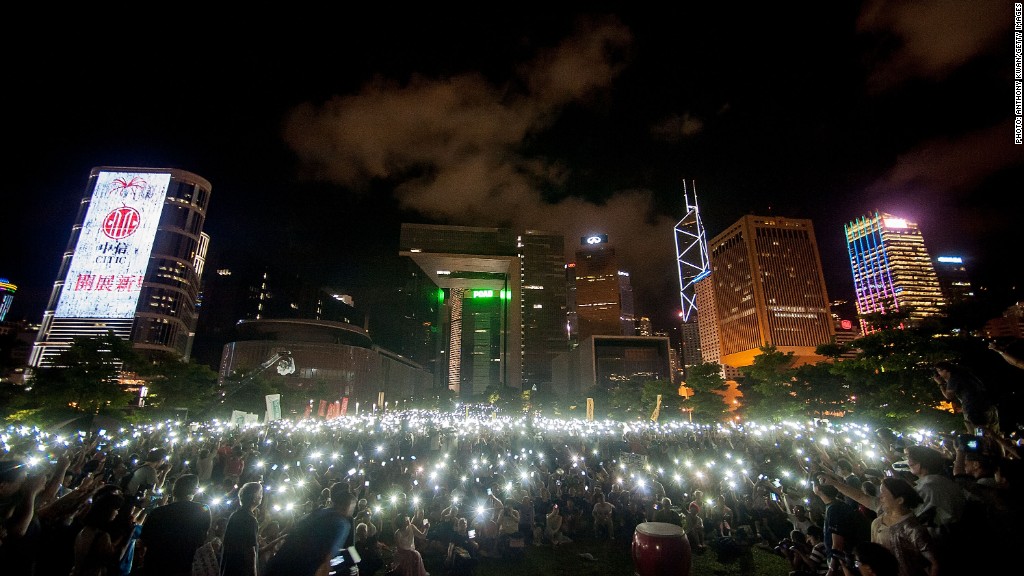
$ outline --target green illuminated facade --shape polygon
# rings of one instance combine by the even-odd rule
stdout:
[[[518,234],[509,229],[409,224],[402,224],[399,255],[409,257],[438,287],[438,342],[434,376],[436,387],[452,389],[462,399],[480,395],[490,388],[498,386],[515,390],[544,386],[551,381],[551,360],[567,346],[564,330],[566,319],[563,243],[561,235],[532,231]]]

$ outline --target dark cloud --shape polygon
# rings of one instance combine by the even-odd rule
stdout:
[[[573,196],[556,203],[545,202],[541,190],[564,183],[570,169],[558,158],[530,157],[524,151],[528,137],[549,127],[566,106],[580,103],[609,88],[621,71],[632,39],[629,30],[614,20],[586,20],[572,36],[520,67],[522,91],[493,85],[478,74],[464,74],[444,79],[417,77],[403,86],[382,79],[365,86],[357,95],[336,97],[321,105],[307,103],[293,110],[286,122],[285,139],[299,157],[308,176],[359,190],[372,178],[393,181],[393,191],[402,208],[442,222],[466,225],[489,225],[564,232],[568,258],[572,258],[579,237],[595,232],[607,233],[641,290],[662,290],[665,279],[675,279],[672,220],[654,215],[651,192],[644,190],[620,191],[600,205]],[[694,133],[696,120],[686,118],[678,128],[681,134]]]
[[[887,90],[913,78],[940,79],[979,55],[992,50],[1001,41],[1006,41],[1012,24],[1012,3],[999,0],[979,0],[968,2],[960,0],[939,0],[896,2],[881,0],[872,0],[866,3],[858,19],[857,27],[860,32],[873,35],[878,39],[875,67],[869,79],[869,86],[876,90]]]

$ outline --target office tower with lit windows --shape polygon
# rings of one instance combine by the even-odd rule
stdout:
[[[946,301],[951,304],[956,304],[970,301],[975,297],[968,271],[963,257],[955,255],[940,255],[935,258],[933,263],[937,277]]]
[[[0,278],[0,322],[3,322],[12,305],[17,286],[5,278]]]
[[[709,274],[704,276],[694,284],[694,303],[701,312],[695,315],[700,345],[701,363],[712,363],[719,364],[722,368],[722,376],[728,380],[734,380],[742,376],[737,368],[722,363],[721,331],[718,317],[719,311],[716,303],[714,282]],[[692,324],[692,321],[684,324]]]
[[[619,270],[614,247],[608,244],[608,238],[604,235],[592,235],[581,239],[581,248],[576,251],[574,264],[575,309],[578,326],[578,334],[574,334],[574,340],[580,342],[593,335],[631,336],[635,334],[632,288],[628,272]]]
[[[830,341],[834,333],[822,268],[812,222],[805,219],[747,215],[709,241],[711,274],[697,283],[698,296],[704,281],[713,294],[698,299],[713,302],[719,346],[717,362],[733,368],[750,365],[762,346],[772,345],[782,353],[793,352],[797,364],[817,362],[824,359],[815,353],[815,347]],[[705,359],[709,360],[716,355],[702,342]],[[697,317],[703,321],[703,312]]]
[[[438,288],[439,311],[437,323],[439,330],[435,385],[448,388],[461,398],[482,394],[491,384],[520,390],[522,383],[522,287],[523,273],[516,232],[509,229],[403,223],[400,235],[400,255],[410,258]]]
[[[870,331],[864,320],[865,315],[884,311],[909,309],[911,322],[941,314],[946,303],[940,284],[920,230],[916,223],[877,210],[874,214],[857,219],[844,226],[855,291],[857,311],[861,318],[862,330],[866,333]]]
[[[195,174],[175,169],[100,167],[91,170],[82,202],[29,361],[31,367],[51,366],[54,358],[78,336],[116,335],[130,341],[138,352],[169,353],[185,359],[189,357],[195,332],[199,286],[209,240],[203,230],[212,184]]]
[[[564,238],[562,234],[527,229],[519,237],[518,243],[520,255],[522,283],[522,296],[521,300],[523,333],[522,338],[523,355],[522,364],[522,389],[541,390],[549,388],[551,384],[551,363],[554,358],[568,349],[567,322],[567,301],[565,273]]]

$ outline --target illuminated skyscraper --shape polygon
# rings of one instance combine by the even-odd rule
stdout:
[[[686,214],[675,226],[675,239],[680,288],[681,318],[684,323],[694,321],[691,317],[698,309],[695,292],[695,284],[710,272],[710,267],[706,235],[697,205],[696,191],[694,186],[692,203],[684,181],[684,201],[686,205]]]
[[[701,296],[699,300],[714,304],[719,338],[718,362],[733,367],[750,365],[762,346],[771,345],[782,353],[793,352],[798,364],[823,360],[815,352],[816,346],[829,342],[834,332],[816,239],[811,220],[749,215],[742,218],[709,242],[711,274],[697,284],[698,295],[704,282],[709,281],[713,295]],[[717,355],[703,340],[705,333],[712,337],[714,330],[701,330],[703,356],[709,361]]]
[[[439,319],[438,358],[435,384],[452,390],[460,397],[466,398],[483,393],[491,384],[518,389],[522,386],[522,272],[516,233],[509,229],[415,224],[401,225],[400,255],[409,257],[439,289]]]
[[[436,386],[450,389],[463,398],[479,395],[493,384],[514,389],[543,389],[551,385],[551,360],[568,349],[564,241],[562,234],[528,229],[518,234],[511,229],[417,224],[401,225],[400,255],[409,257],[438,289]]]
[[[5,278],[0,278],[0,322],[4,321],[10,309],[13,302],[14,295],[18,287]]]
[[[521,307],[522,311],[522,342],[523,348],[522,389],[543,389],[551,385],[551,363],[554,358],[568,349],[568,339],[565,327],[567,320],[567,289],[565,278],[564,235],[527,229],[519,238],[518,244],[521,257],[522,291]]]
[[[593,335],[631,336],[635,334],[635,326],[632,289],[628,272],[619,270],[615,251],[605,235],[592,235],[581,239],[581,248],[576,251],[575,271],[575,309],[579,331],[575,338],[578,343]]]
[[[974,296],[972,285],[964,260],[961,256],[949,255],[942,255],[934,258],[934,267],[944,296],[949,303],[959,303],[970,301]]]
[[[860,218],[844,226],[854,283],[857,309],[865,333],[869,331],[863,319],[863,315],[885,311],[888,307],[896,310],[910,308],[910,321],[917,321],[927,317],[939,315],[946,303],[932,262],[917,224],[889,214],[876,211],[873,215]]]
[[[29,362],[32,367],[50,366],[54,357],[70,345],[74,337],[103,335],[109,332],[130,341],[139,352],[167,352],[187,359],[190,354],[197,318],[197,302],[200,279],[209,239],[202,231],[212,184],[195,174],[175,169],[101,167],[92,169],[81,204]]]
[[[695,286],[710,273],[710,266],[706,235],[697,204],[695,183],[693,184],[692,203],[684,180],[684,200],[686,207],[686,214],[674,227],[681,305],[680,313],[683,362],[687,367],[703,363],[699,333],[699,309]]]

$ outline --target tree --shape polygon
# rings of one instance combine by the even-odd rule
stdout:
[[[830,362],[819,362],[821,363],[803,365],[796,368],[791,386],[797,402],[804,407],[805,414],[820,418],[832,417],[843,414],[849,410],[851,405],[851,394],[849,385],[841,372],[834,370],[834,364]]]
[[[216,387],[218,374],[206,365],[182,361],[170,355],[157,356],[141,373],[148,380],[150,389],[145,403],[154,409],[172,410],[177,409],[185,409],[194,413],[202,413],[215,407],[217,403]]]
[[[714,363],[704,363],[687,368],[686,386],[694,391],[693,395],[685,401],[684,407],[692,409],[692,416],[694,421],[721,421],[728,410],[722,394],[729,388],[723,376],[721,367]]]
[[[661,394],[661,403],[659,420],[668,419],[676,419],[680,417],[683,404],[685,399],[679,395],[678,387],[669,380],[663,379],[661,380],[649,380],[644,382],[641,395],[640,409],[650,416],[657,405],[657,396]]]
[[[776,421],[803,415],[803,408],[796,399],[792,384],[795,373],[792,369],[794,360],[794,352],[780,353],[772,344],[760,347],[761,354],[754,357],[753,364],[742,369],[745,379],[741,386],[744,396],[744,401],[741,409],[744,416],[751,419]]]
[[[123,369],[129,372],[138,368],[142,362],[130,343],[111,332],[103,336],[75,337],[70,346],[54,357],[53,367],[40,368],[32,375],[26,399],[37,406],[68,407],[76,411],[97,412],[107,409],[120,410],[128,407],[135,398],[135,394],[127,390],[118,382]]]
[[[866,322],[876,330],[852,342],[853,346],[861,351],[856,358],[837,363],[833,370],[849,383],[851,413],[847,416],[864,420],[902,426],[912,423],[933,427],[944,419],[943,412],[937,409],[942,399],[931,377],[933,363],[947,355],[947,345],[942,338],[938,338],[935,324],[913,325],[910,321],[910,310],[889,310],[864,316]]]

